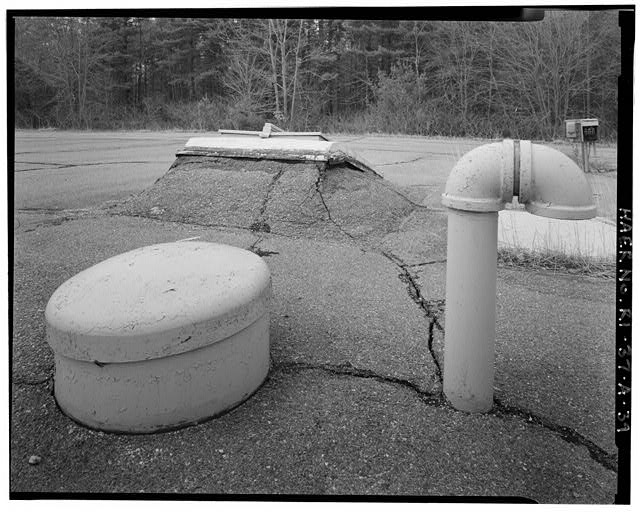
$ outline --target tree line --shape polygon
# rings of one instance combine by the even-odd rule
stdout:
[[[482,22],[304,19],[89,17],[15,17],[15,118],[17,127],[104,129],[127,128],[213,130],[220,128],[258,129],[269,120],[287,129],[459,136],[498,137],[506,133],[518,138],[551,139],[562,137],[566,117],[598,117],[604,137],[615,138],[617,118],[617,78],[620,72],[620,36],[617,11],[547,11],[542,22]]]

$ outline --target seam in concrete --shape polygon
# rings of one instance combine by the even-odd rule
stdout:
[[[407,285],[408,292],[412,300],[422,309],[429,320],[433,321],[438,329],[443,330],[438,318],[438,312],[444,304],[443,300],[429,301],[422,296],[420,288],[415,277],[408,270],[409,265],[405,264],[402,260],[389,251],[381,251],[382,255],[384,256],[397,266],[402,272],[399,276],[400,280]]]
[[[435,260],[418,263],[403,265],[407,268],[422,266],[435,264],[446,263],[447,259],[438,259],[440,260]]]
[[[594,443],[571,428],[557,424],[520,408],[506,405],[498,399],[494,399],[494,408],[492,412],[497,416],[515,416],[522,419],[526,422],[539,425],[555,433],[568,442],[586,447],[592,458],[601,465],[610,470],[617,471],[616,459]],[[402,260],[390,252],[386,251],[381,253],[402,270],[400,279],[407,284],[409,294],[425,313],[430,320],[428,346],[431,356],[436,366],[438,375],[442,383],[442,369],[433,349],[433,326],[437,327],[443,331],[437,315],[437,310],[444,306],[444,300],[427,301],[423,298],[416,280],[408,271],[408,266]]]
[[[250,227],[236,225],[214,224],[206,224],[193,221],[186,221],[166,219],[150,216],[145,214],[123,213],[108,213],[108,212],[103,215],[113,217],[127,217],[144,219],[166,224],[173,224],[214,229],[220,228],[223,229],[236,229],[255,233],[256,231]],[[279,236],[285,238],[291,238],[291,235],[272,231],[268,232],[272,235]],[[313,225],[318,222],[313,222],[308,224],[303,222],[297,222],[297,225]],[[283,219],[277,219],[280,221],[286,222],[289,220]],[[360,248],[363,253],[367,251],[361,248]],[[351,237],[356,241],[355,237]]]
[[[415,208],[420,209],[427,211],[434,211],[434,209],[424,205],[415,202],[405,195],[397,190],[394,186],[384,181],[379,180],[366,174],[363,174],[362,179],[381,186],[395,194],[400,197],[406,201]]]
[[[383,375],[369,369],[358,368],[347,362],[340,364],[320,363],[316,364],[296,361],[274,363],[271,371],[291,372],[309,370],[316,370],[339,376],[344,376],[375,380],[384,383],[403,387],[412,390],[426,406],[444,407],[452,411],[456,411],[447,401],[441,392],[434,394],[421,389],[414,383],[406,379],[401,379],[393,376]],[[596,444],[573,429],[565,426],[561,426],[520,408],[508,406],[498,399],[494,399],[494,409],[489,413],[499,418],[515,417],[528,424],[540,426],[550,431],[569,443],[586,448],[593,460],[610,471],[617,472],[616,458],[602,449]]]
[[[515,406],[510,406],[499,399],[494,397],[494,407],[491,413],[498,417],[503,418],[510,416],[522,419],[528,423],[537,425],[551,431],[569,443],[576,445],[585,447],[588,451],[592,459],[610,471],[617,472],[617,461],[615,456],[607,452],[595,443],[582,435],[572,428],[555,423],[543,417]]]
[[[313,220],[308,222],[304,222],[299,220],[293,220],[285,218],[276,217],[272,217],[271,220],[275,222],[280,222],[287,223],[298,226],[310,227],[318,224],[318,220]]]
[[[78,209],[52,208],[17,208],[15,213],[36,213],[50,216],[44,220],[29,222],[24,225],[31,227],[26,229],[22,232],[32,232],[38,228],[61,225],[66,222],[78,220],[84,218],[101,216],[94,210],[82,208]],[[17,226],[16,229],[23,225],[16,217]]]
[[[443,373],[442,368],[437,357],[433,348],[433,340],[434,336],[433,332],[435,323],[436,325],[436,320],[432,319],[429,324],[428,341],[428,349],[432,359],[436,367],[436,372],[439,380],[442,385],[443,381]]]
[[[528,423],[537,425],[553,432],[569,443],[585,447],[594,461],[611,471],[617,472],[617,463],[615,457],[570,427],[559,425],[540,416],[517,407],[507,405],[497,398],[491,414],[503,418],[509,416],[519,418]],[[408,380],[379,374],[371,370],[355,367],[349,362],[340,365],[326,364],[313,364],[301,362],[283,362],[274,364],[274,370],[290,371],[301,370],[319,370],[336,375],[367,378],[412,389],[426,404],[437,406],[449,406],[441,394],[432,394],[421,389],[414,383]],[[427,302],[422,296],[416,281],[407,269],[416,266],[445,262],[447,260],[439,260],[409,265],[387,250],[380,253],[401,269],[400,280],[407,284],[409,295],[430,320],[428,346],[437,370],[438,377],[442,382],[442,372],[441,367],[433,351],[433,326],[443,329],[438,320],[436,310],[442,306],[443,300]],[[209,228],[214,227],[232,229],[251,230],[245,227],[216,224],[212,225],[184,222],[169,221],[142,215],[107,213],[111,216],[144,218],[164,223],[176,223]],[[53,377],[53,371],[45,378],[32,381],[22,380],[11,381],[15,385],[37,386],[49,382]],[[37,211],[51,213],[59,213],[65,209],[24,208],[17,211]],[[319,189],[321,175],[318,176],[316,188],[331,220],[335,224],[326,205]],[[261,236],[248,249],[256,253],[262,251],[256,245],[262,240]],[[270,255],[276,252],[263,251]]]
[[[443,331],[442,325],[440,323],[438,317],[438,312],[444,305],[444,300],[428,301],[423,297],[417,281],[409,271],[408,266],[398,257],[388,251],[382,251],[382,255],[395,264],[402,272],[399,276],[400,280],[406,284],[409,295],[413,301],[417,304],[424,313],[429,322],[429,328],[427,346],[429,352],[432,360],[436,367],[436,372],[441,385],[443,381],[443,374],[442,367],[433,348],[434,330],[434,326]]]
[[[121,162],[118,161],[114,162],[107,162],[85,163],[76,164],[29,162],[15,162],[16,165],[21,164],[27,164],[46,165],[41,168],[33,168],[25,170],[14,170],[14,173],[21,173],[46,170],[58,170],[70,168],[95,166],[121,164],[153,164],[153,161],[127,161]]]
[[[31,232],[37,228],[44,227],[57,226],[61,225],[66,222],[71,221],[77,220],[79,217],[73,217],[64,216],[60,217],[54,218],[31,224],[34,228],[27,229],[23,232]]]
[[[265,215],[268,203],[273,189],[275,185],[285,172],[285,167],[280,164],[280,168],[271,180],[269,184],[258,215],[255,221],[249,226],[250,230],[257,232],[262,232],[271,233],[271,227],[267,220],[267,216]]]
[[[260,210],[260,216],[263,218],[273,189],[278,181],[286,171],[284,166],[281,165],[279,170],[274,176],[268,186],[267,191]]]
[[[316,164],[318,175],[317,179],[315,183],[315,188],[326,211],[329,219],[340,231],[353,240],[357,239],[355,237],[346,231],[333,219],[330,211],[326,203],[320,188],[321,183],[323,179],[324,172],[324,168],[320,165]]]
[[[421,389],[418,385],[409,380],[381,374],[372,370],[356,367],[348,361],[340,364],[322,363],[311,363],[295,361],[273,363],[272,370],[286,372],[308,370],[317,370],[339,376],[347,376],[368,379],[373,379],[380,382],[396,385],[410,389],[419,396],[422,401],[429,405],[436,406],[443,406],[447,404],[440,392],[434,393]]]
[[[246,249],[250,251],[261,257],[267,257],[273,255],[277,255],[280,253],[276,251],[272,251],[264,250],[258,247],[257,246],[263,238],[261,235],[255,242],[251,244],[252,245]]]
[[[374,165],[378,167],[389,166],[400,164],[405,164],[415,162],[426,158],[426,156],[419,156],[414,158],[406,160],[386,163],[381,163],[376,165]]]
[[[62,212],[67,211],[66,209],[62,208],[50,208],[30,207],[17,208],[15,212],[25,212],[29,213],[34,212],[39,213],[54,214]]]
[[[433,209],[429,207],[415,202],[405,195],[401,193],[391,186],[380,182],[383,187],[392,192],[406,201],[414,208],[423,210],[428,211],[433,211]],[[372,182],[372,179],[367,178]]]
[[[235,225],[213,224],[207,224],[191,221],[169,220],[142,214],[106,213],[107,216],[116,217],[127,217],[144,219],[166,224],[175,224],[192,226],[196,227],[211,228],[235,229],[252,232],[252,230],[248,227]],[[272,232],[272,234],[280,236],[287,237],[287,235]]]

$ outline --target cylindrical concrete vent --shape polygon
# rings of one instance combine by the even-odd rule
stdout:
[[[261,385],[269,369],[269,303],[271,284],[269,269],[261,258],[246,250],[207,242],[184,241],[141,248],[106,260],[72,277],[55,291],[46,308],[47,339],[55,354],[55,395],[59,405],[66,414],[85,425],[106,431],[127,432],[150,432],[188,425],[224,412],[239,404]]]

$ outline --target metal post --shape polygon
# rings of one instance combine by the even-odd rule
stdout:
[[[584,173],[588,173],[588,156],[585,147],[586,145],[584,141],[581,142],[582,158],[582,169]]]
[[[456,409],[471,412],[487,412],[492,408],[493,394],[496,304],[497,246],[498,212],[479,213],[448,208],[448,235],[446,293],[445,350],[443,390],[446,397]]]

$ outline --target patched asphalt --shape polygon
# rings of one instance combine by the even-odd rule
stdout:
[[[15,218],[11,450],[11,492],[147,493],[474,496],[519,496],[546,503],[612,503],[616,489],[616,458],[613,433],[614,280],[500,268],[498,274],[495,410],[485,415],[468,415],[452,409],[441,396],[446,256],[446,212],[419,202],[420,193],[346,168],[342,174],[303,166],[266,169],[247,165],[242,182],[229,169],[212,178],[209,167],[175,167],[146,190],[124,200],[84,210],[18,212]],[[83,428],[59,412],[52,394],[53,358],[45,340],[43,312],[48,298],[63,281],[103,259],[146,245],[194,237],[247,248],[263,256],[272,271],[271,371],[265,384],[242,405],[222,416],[182,430],[150,435],[115,435]],[[43,458],[38,465],[28,464],[33,454]]]

